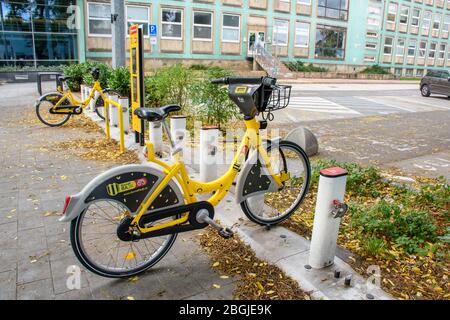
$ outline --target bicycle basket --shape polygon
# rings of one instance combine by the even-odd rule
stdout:
[[[264,88],[264,101],[261,107],[260,112],[270,112],[281,109],[285,108],[289,105],[292,86],[288,85],[276,85],[275,87],[269,88]]]

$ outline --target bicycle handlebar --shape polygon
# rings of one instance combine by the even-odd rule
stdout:
[[[262,84],[266,86],[270,87],[274,86],[277,80],[276,78],[268,77],[226,77],[224,78],[215,79],[211,80],[212,85],[213,84],[223,84],[227,85],[238,84]]]

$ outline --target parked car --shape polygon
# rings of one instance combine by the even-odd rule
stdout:
[[[422,79],[420,83],[420,88],[422,96],[428,97],[432,94],[438,94],[445,95],[450,98],[450,70],[445,71],[439,70],[428,70],[426,75]]]

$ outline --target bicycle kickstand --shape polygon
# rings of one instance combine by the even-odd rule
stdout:
[[[215,221],[209,217],[209,212],[205,209],[203,209],[198,212],[196,216],[196,220],[200,223],[206,223],[210,225],[215,229],[217,230],[219,235],[226,239],[232,238],[234,233],[231,229],[227,228],[225,228]]]

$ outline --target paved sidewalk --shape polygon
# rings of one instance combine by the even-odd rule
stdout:
[[[69,265],[81,265],[76,259],[70,245],[68,230],[70,225],[58,222],[57,212],[61,212],[65,196],[77,192],[97,174],[115,165],[83,160],[61,152],[48,152],[43,146],[80,137],[92,137],[92,133],[87,134],[78,129],[50,128],[33,122],[33,104],[37,97],[34,84],[0,85],[0,119],[0,164],[1,168],[0,183],[0,299],[125,299],[130,296],[136,299],[232,299],[236,279],[222,279],[211,269],[208,258],[194,237],[198,233],[181,234],[167,256],[151,270],[138,277],[137,281],[106,279],[82,270],[82,290],[69,290],[66,285],[67,277],[66,270]],[[29,120],[18,123],[25,115],[30,116]],[[213,284],[220,284],[220,289],[213,288]]]

